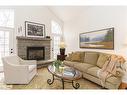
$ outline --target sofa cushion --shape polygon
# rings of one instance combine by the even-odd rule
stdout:
[[[112,76],[108,78],[107,77],[106,82],[108,82],[112,84],[120,84],[122,80],[121,79],[121,78],[113,76]]]
[[[87,63],[94,65],[96,65],[98,58],[99,54],[96,52],[85,52],[85,55],[84,62]]]
[[[64,63],[65,65],[73,67],[75,63],[76,64],[79,64],[79,62],[66,61],[64,61]]]
[[[79,64],[74,64],[74,68],[78,69],[79,71],[86,72],[89,68],[94,66],[95,65],[84,63],[77,63]]]
[[[108,59],[110,55],[108,54],[101,53],[100,52],[99,57],[97,61],[97,66],[101,68],[102,68],[104,64]]]
[[[95,77],[99,77],[98,76],[97,74],[98,70],[100,70],[100,68],[96,66],[97,67],[92,67],[87,70],[87,73]]]

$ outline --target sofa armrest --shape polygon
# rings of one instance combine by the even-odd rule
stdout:
[[[8,62],[7,67],[9,67],[11,69],[12,68],[14,70],[18,70],[16,71],[20,70],[24,70],[27,71],[28,69],[28,65],[21,65],[9,64]]]
[[[68,56],[66,57],[65,58],[66,61],[70,61],[70,57]]]
[[[124,73],[119,71],[116,71],[116,75],[114,76],[118,77],[122,77]]]
[[[24,75],[22,74],[27,75],[28,69],[29,71],[28,65],[21,65],[9,64],[10,63],[6,64],[5,68],[4,69],[4,73],[6,73],[8,75],[14,75],[18,76],[19,75],[19,71],[21,76],[22,76]],[[18,72],[17,73],[17,71],[18,71]],[[25,73],[24,74],[24,72],[25,72]]]
[[[124,74],[124,70],[121,68],[117,68],[115,76],[118,77],[122,77]]]

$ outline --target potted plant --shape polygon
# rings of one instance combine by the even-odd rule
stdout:
[[[62,62],[63,61],[57,60],[53,62],[53,66],[54,65],[56,70],[59,71],[59,67],[61,66]]]

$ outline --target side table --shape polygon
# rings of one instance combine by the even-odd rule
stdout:
[[[122,82],[120,85],[119,89],[127,89],[127,83]]]
[[[57,55],[57,60],[64,61],[66,56],[68,55]]]

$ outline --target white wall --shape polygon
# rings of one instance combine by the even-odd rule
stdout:
[[[14,33],[15,31],[14,36],[14,52],[15,54],[17,50],[16,47],[16,36],[25,36],[25,21],[29,21],[38,23],[45,24],[45,29],[46,27],[45,33],[46,31],[46,36],[51,36],[51,21],[54,20],[60,24],[63,29],[63,24],[62,20],[59,19],[53,12],[48,9],[48,7],[36,6],[29,6],[31,7],[27,6],[22,6],[20,7],[9,7],[7,8],[11,8],[15,10],[15,29]],[[21,27],[19,26],[23,27],[23,31],[19,33],[18,32],[18,27]]]
[[[82,14],[79,14],[78,18],[68,21],[67,20],[64,24],[64,31],[65,39],[67,46],[67,52],[77,51],[79,50],[86,51],[84,50],[97,51],[110,52],[114,53],[118,53],[118,54],[126,56],[127,54],[127,49],[126,49],[124,44],[125,40],[126,37],[127,39],[127,7],[120,7],[122,6],[117,7],[109,6],[104,6],[106,7],[101,6],[95,7],[97,6],[90,7],[90,6],[88,7],[83,7],[84,9],[85,10],[80,13]],[[115,40],[114,45],[115,43],[115,49],[113,50],[106,50],[100,49],[102,50],[96,49],[80,49],[79,46],[79,33],[87,32],[95,30],[103,29],[107,28],[111,28],[109,27],[114,27],[115,29]],[[127,41],[126,42],[127,44]]]

